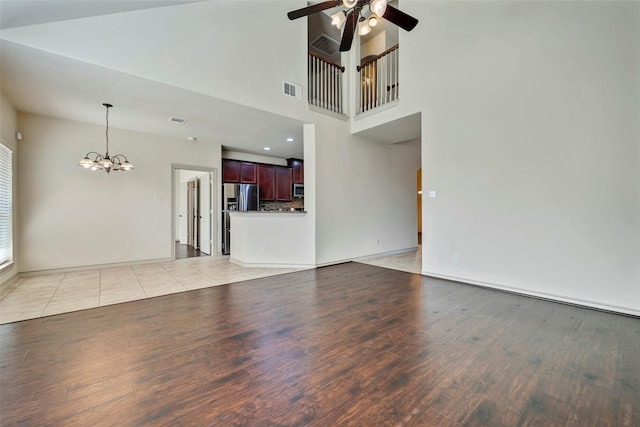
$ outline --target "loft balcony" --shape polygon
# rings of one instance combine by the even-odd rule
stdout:
[[[378,55],[372,55],[363,59],[361,65],[357,67],[359,85],[355,88],[358,92],[356,99],[359,101],[356,107],[356,114],[360,114],[371,111],[398,99],[399,95],[398,67],[399,53],[399,47],[397,44]]]
[[[361,60],[361,64],[353,72],[357,73],[355,88],[349,88],[347,84],[346,68],[319,55],[312,52],[308,52],[308,103],[318,109],[341,115],[347,116],[346,112],[345,91],[351,89],[355,103],[354,110],[356,115],[371,112],[376,109],[399,99],[399,74],[398,70],[399,54],[399,47],[397,44],[377,55],[369,55]]]
[[[313,110],[344,118],[366,114],[374,114],[383,107],[388,107],[399,100],[399,58],[398,29],[392,24],[387,25],[382,22],[369,34],[362,36],[356,35],[351,51],[338,52],[340,35],[339,31],[332,32],[330,23],[324,22],[329,19],[324,13],[309,15],[308,90],[308,103]],[[349,66],[345,64],[359,64]]]

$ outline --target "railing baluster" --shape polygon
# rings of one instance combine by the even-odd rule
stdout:
[[[342,74],[345,68],[324,59],[310,52],[308,53],[308,90],[309,104],[341,114],[343,114],[342,89],[343,91],[342,78]]]
[[[333,111],[335,102],[334,95],[334,71],[333,67],[329,67],[329,77],[330,81],[329,88],[330,110]]]
[[[382,70],[381,87],[381,105],[384,105],[387,101],[387,91],[388,77],[387,68],[388,60],[388,56],[381,57],[381,67],[378,68]]]
[[[312,88],[313,82],[313,57],[312,57],[308,55],[308,100],[312,105],[313,99],[313,86]]]

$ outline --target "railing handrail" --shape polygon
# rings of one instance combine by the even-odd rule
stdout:
[[[310,51],[308,53],[309,55],[314,57],[343,72],[345,71],[345,67],[337,64],[325,58]]]
[[[357,67],[357,68],[358,73],[361,69],[370,64],[377,61],[391,52],[399,48],[399,44],[396,44],[382,53],[373,58],[370,59],[366,61],[362,64],[358,66]]]

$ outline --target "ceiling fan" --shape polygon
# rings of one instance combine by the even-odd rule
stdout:
[[[360,23],[359,34],[364,35],[371,31],[371,27],[376,25],[379,17],[383,18],[402,28],[407,31],[411,31],[418,23],[417,19],[387,4],[387,0],[330,0],[289,12],[287,15],[290,20],[296,19],[342,5],[347,9],[341,10],[331,16],[332,20],[332,24],[341,29],[343,22],[345,26],[339,50],[343,52],[350,50],[356,28]],[[365,6],[367,6],[371,12],[371,16],[367,19],[360,14]]]

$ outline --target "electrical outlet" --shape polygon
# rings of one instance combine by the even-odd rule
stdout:
[[[126,245],[126,249],[127,251],[131,251],[132,247],[132,243],[127,243]]]
[[[267,244],[263,244],[262,246],[262,250],[263,252],[267,252],[268,250],[268,246]]]
[[[458,263],[459,261],[459,254],[456,252],[455,251],[452,255],[452,259],[454,263]]]
[[[376,245],[379,245],[380,243],[380,239],[378,238],[376,238]]]

